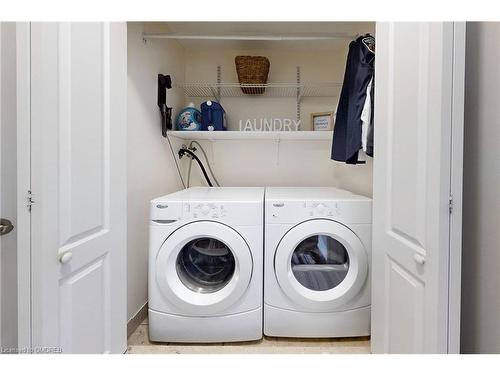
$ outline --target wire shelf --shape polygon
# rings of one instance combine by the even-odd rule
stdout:
[[[342,84],[338,83],[312,83],[306,84],[286,83],[250,84],[228,83],[183,83],[179,84],[174,84],[173,87],[183,89],[187,97],[213,97],[217,98],[232,97],[292,97],[296,98],[313,97],[334,97],[338,96]]]

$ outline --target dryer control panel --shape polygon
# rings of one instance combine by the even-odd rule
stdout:
[[[333,200],[331,201],[266,201],[265,211],[267,223],[294,223],[305,220],[317,218],[324,218],[349,223],[371,223],[371,200],[357,201],[347,201]]]
[[[327,217],[336,215],[340,215],[340,208],[338,202],[314,202],[309,204],[305,203],[305,207],[309,209],[309,216],[313,217],[316,216],[327,216]]]

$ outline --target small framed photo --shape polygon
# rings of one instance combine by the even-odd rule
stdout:
[[[311,121],[312,127],[314,131],[329,131],[333,130],[334,122],[334,113],[332,112],[320,112],[318,113],[312,113],[311,116]]]

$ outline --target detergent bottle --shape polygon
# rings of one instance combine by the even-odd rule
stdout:
[[[194,103],[189,103],[187,107],[186,107],[180,111],[177,117],[176,125],[176,129],[182,131],[196,131],[201,130],[201,112],[195,107]]]

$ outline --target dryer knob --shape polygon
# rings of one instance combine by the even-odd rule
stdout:
[[[324,212],[326,207],[325,205],[320,203],[321,204],[318,204],[316,208],[317,212],[321,214],[322,213]]]
[[[204,216],[205,215],[209,214],[210,210],[210,207],[206,206],[204,206],[201,208],[201,212]]]

